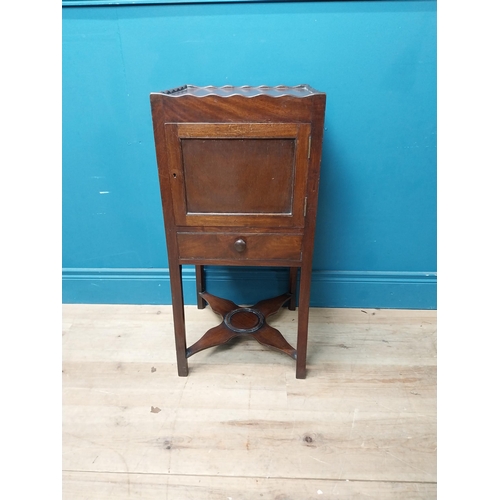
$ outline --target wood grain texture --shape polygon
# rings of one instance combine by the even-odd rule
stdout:
[[[250,339],[236,339],[223,346],[201,352],[191,359],[190,378],[177,378],[175,343],[169,331],[173,322],[171,306],[110,306],[64,305],[63,338],[63,482],[64,499],[103,498],[226,498],[306,499],[311,498],[404,498],[427,499],[436,497],[436,315],[434,311],[310,309],[309,378],[299,381],[290,369],[290,358],[266,349]],[[221,319],[210,310],[186,306],[187,342],[195,341],[210,325]],[[269,320],[289,342],[296,343],[296,313],[283,308]]]
[[[156,500],[160,499],[173,500],[261,500],[303,500],[336,499],[345,500],[369,498],[388,500],[411,500],[436,498],[436,485],[431,483],[414,483],[347,481],[231,477],[158,475],[144,474],[128,474],[126,480],[121,473],[65,472],[63,476],[63,498],[90,498],[94,500],[116,500],[129,499]]]

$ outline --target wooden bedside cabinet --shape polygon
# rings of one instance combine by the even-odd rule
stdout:
[[[180,377],[188,374],[187,358],[203,349],[222,344],[239,335],[251,335],[262,344],[281,351],[296,359],[296,378],[305,378],[311,274],[326,95],[306,85],[291,87],[242,86],[204,87],[187,85],[176,89],[151,94],[152,115],[169,263],[178,371]],[[213,296],[205,290],[203,265],[256,266],[282,266],[290,268],[290,287],[283,295],[262,301],[251,307],[241,307],[228,300]],[[223,317],[221,324],[212,328],[196,343],[187,348],[186,342],[181,274],[183,264],[195,264],[199,308],[203,308],[206,302]],[[288,307],[294,310],[298,268],[300,272],[297,348],[293,348],[278,331],[267,324],[266,318],[288,302]]]

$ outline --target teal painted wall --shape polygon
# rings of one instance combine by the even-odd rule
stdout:
[[[307,83],[327,93],[327,100],[311,305],[326,307],[436,308],[436,2],[396,0],[356,2],[221,2],[107,6],[68,6],[79,2],[66,1],[63,16],[63,301],[82,303],[170,303],[165,243],[148,93],[188,83],[198,85],[267,85]],[[208,268],[208,290],[244,304],[286,288],[286,276],[283,269],[264,270]],[[194,272],[188,266],[184,272],[186,302],[194,303]]]

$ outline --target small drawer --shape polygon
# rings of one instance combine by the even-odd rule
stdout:
[[[265,234],[257,233],[237,233],[179,232],[178,239],[179,259],[183,259],[246,260],[266,261],[271,260],[301,260],[302,235],[298,234],[269,233]]]

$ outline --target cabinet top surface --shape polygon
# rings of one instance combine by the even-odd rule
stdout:
[[[272,87],[263,85],[261,86],[233,86],[227,85],[218,87],[216,86],[207,86],[201,87],[187,84],[181,87],[166,90],[158,93],[171,97],[193,96],[200,97],[211,95],[222,97],[240,96],[247,97],[265,96],[272,97],[281,97],[285,96],[301,98],[324,93],[318,91],[306,84],[294,86],[289,86],[281,85]]]

